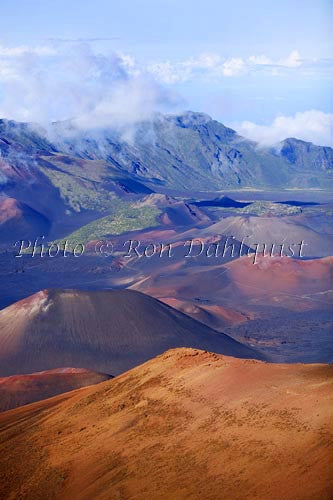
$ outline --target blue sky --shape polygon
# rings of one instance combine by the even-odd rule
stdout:
[[[150,106],[165,104],[164,108],[203,111],[246,134],[262,135],[269,141],[274,139],[274,128],[277,136],[284,132],[278,127],[311,127],[306,138],[328,143],[329,137],[324,128],[331,124],[329,116],[333,112],[332,91],[332,74],[333,44],[330,28],[333,20],[333,2],[326,0],[261,1],[187,0],[145,0],[129,1],[97,0],[91,1],[65,0],[2,0],[0,23],[0,113],[17,118],[44,118],[40,106],[49,107],[46,117],[52,119],[64,118],[66,108],[74,113],[94,108],[96,98],[99,108],[104,87],[109,94],[110,79],[100,75],[100,65],[104,63],[110,76],[108,58],[112,59],[118,72],[121,67],[134,82],[130,89],[141,88],[144,95],[151,91]],[[91,77],[82,87],[82,67],[74,74],[67,54],[72,54],[74,67],[83,53],[85,69],[90,59],[89,73]],[[111,101],[129,91],[128,82],[125,91],[121,94],[117,77],[117,93],[112,95]],[[135,108],[140,112],[138,93],[135,89]],[[279,117],[294,118],[293,122],[287,121],[275,123]],[[95,84],[92,76],[98,66],[98,77]],[[147,96],[142,100],[147,108]],[[120,59],[114,63],[114,54]]]

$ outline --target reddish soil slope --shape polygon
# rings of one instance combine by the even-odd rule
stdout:
[[[162,300],[172,297],[178,300],[182,310],[182,301],[191,302],[197,306],[224,306],[235,313],[228,316],[222,310],[213,312],[216,324],[223,328],[226,323],[233,324],[241,323],[239,313],[233,309],[239,308],[248,315],[249,307],[254,304],[269,305],[277,305],[296,311],[315,309],[331,309],[333,299],[333,257],[308,260],[298,260],[285,257],[268,257],[257,256],[257,263],[253,264],[253,257],[244,257],[222,264],[212,263],[210,267],[205,266],[172,268],[172,264],[163,268],[163,274],[156,272],[149,276],[145,276],[130,288],[149,294]],[[188,314],[195,316],[188,307]],[[176,301],[174,306],[178,308]]]
[[[112,378],[112,376],[77,368],[63,368],[23,375],[17,375],[0,378],[0,411],[4,411],[44,399],[82,387],[95,384]]]
[[[333,368],[328,365],[281,365],[236,359],[191,349],[177,349],[166,353],[110,381],[0,414],[0,451],[2,459],[0,469],[0,498],[49,499],[148,499],[240,500],[247,499],[323,500],[332,498],[333,478],[332,414]]]
[[[241,296],[263,303],[277,303],[292,308],[294,303],[297,307],[310,308],[326,308],[332,306],[333,272],[333,256],[314,260],[299,260],[288,258],[270,257],[259,257],[257,263],[253,264],[252,258],[244,257],[235,261],[226,264],[229,278],[237,288]]]
[[[8,241],[12,242],[14,244],[17,239],[31,239],[36,238],[36,235],[47,235],[51,224],[45,216],[23,203],[13,198],[5,197],[0,197],[0,227],[1,243]]]

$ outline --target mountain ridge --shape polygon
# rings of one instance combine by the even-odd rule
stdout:
[[[125,175],[144,183],[148,187],[153,189],[162,186],[166,188],[211,190],[209,189],[254,188],[313,187],[327,189],[333,185],[333,149],[292,138],[287,138],[274,147],[259,147],[257,143],[246,139],[230,128],[202,113],[187,112],[177,115],[158,115],[150,121],[140,122],[135,128],[132,138],[127,139],[115,128],[83,130],[76,127],[74,122],[55,122],[45,130],[35,124],[19,123],[2,119],[0,123],[0,149],[2,161],[10,163],[22,161],[22,156],[27,155],[28,160],[40,171],[40,167],[51,168],[44,161],[52,161],[62,153],[63,158],[57,158],[59,169],[65,163],[85,161],[104,162],[104,173],[100,175],[100,180],[107,180],[112,172]]]

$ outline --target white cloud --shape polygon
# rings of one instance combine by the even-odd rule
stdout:
[[[290,68],[296,68],[302,65],[300,54],[297,50],[293,50],[289,55],[288,57],[284,59],[280,59],[277,61],[277,65],[278,65]]]
[[[244,61],[240,58],[232,58],[223,63],[223,74],[226,76],[235,76],[241,74],[244,69],[245,69],[245,65]]]
[[[235,128],[241,135],[258,143],[263,146],[273,145],[287,138],[292,137],[315,143],[316,144],[326,146],[333,146],[333,114],[315,110],[311,110],[303,112],[299,112],[292,116],[277,116],[270,125],[259,125],[249,121],[245,121]]]
[[[0,58],[0,82],[3,81],[9,80],[17,77],[17,74],[12,65],[7,62],[8,61],[2,60]]]
[[[26,54],[48,55],[54,55],[56,52],[54,48],[47,46],[39,46],[31,47],[22,45],[22,46],[11,47],[7,47],[0,45],[0,57],[15,57],[20,56]]]
[[[96,128],[104,128],[111,125],[120,130],[124,136],[124,134],[132,135],[131,127],[142,121],[149,119],[163,101],[164,95],[159,86],[152,81],[148,82],[145,78],[137,77],[139,78],[125,80],[114,84],[112,89],[106,90],[101,98],[97,99],[95,104],[88,110],[73,120],[73,124],[83,129]]]
[[[147,71],[153,75],[159,81],[166,84],[174,84],[188,80],[191,76],[191,69],[187,66],[183,64],[173,64],[169,61],[164,62],[150,64],[147,68]]]
[[[235,57],[227,59],[222,58],[219,54],[211,53],[209,54],[202,54],[195,58],[193,57],[186,60],[174,63],[170,61],[160,62],[154,63],[147,66],[146,71],[150,73],[160,81],[166,84],[173,84],[188,81],[198,77],[207,78],[220,78],[221,76],[230,77],[239,75],[247,70],[246,64],[242,58]]]
[[[270,65],[272,64],[272,60],[265,55],[263,53],[262,55],[256,56],[250,56],[248,60],[249,60],[249,62],[254,64],[257,65]]]
[[[0,117],[10,118],[20,121],[32,121],[44,123],[76,117],[78,124],[84,124],[85,128],[111,125],[128,126],[169,105],[174,98],[149,75],[138,68],[132,56],[112,53],[107,55],[95,53],[87,43],[76,43],[71,45],[61,45],[49,51],[45,49],[29,49],[28,47],[0,48]]]
[[[281,58],[276,60],[272,59],[267,56],[263,54],[257,56],[253,55],[248,58],[248,62],[252,65],[265,66],[274,68],[278,67],[291,68],[296,68],[302,65],[302,61],[298,50],[294,50],[285,58]]]
[[[225,58],[216,53],[207,53],[178,62],[166,61],[141,65],[129,54],[100,54],[93,51],[88,43],[79,43],[32,47],[23,46],[7,48],[0,45],[0,117],[9,118],[21,121],[32,121],[46,123],[53,121],[75,118],[77,125],[85,128],[115,126],[124,131],[157,111],[172,111],[179,102],[179,98],[169,87],[165,88],[161,83],[171,85],[200,78],[205,82],[214,79],[230,78],[257,71],[298,71],[299,65],[305,65],[297,50],[293,50],[287,57],[274,60],[263,54],[251,56],[247,59],[239,57]],[[263,144],[273,144],[289,136],[293,136],[320,144],[332,144],[331,131],[333,115],[313,110],[291,116],[278,116],[271,125],[260,125],[250,122],[244,122],[237,127],[241,134]],[[311,61],[312,65],[323,63],[319,61]]]
[[[273,76],[281,75],[283,71],[291,71],[302,66],[303,62],[298,50],[294,49],[288,56],[277,59],[273,59],[264,54],[251,56],[246,59],[239,57],[224,58],[219,54],[214,53],[204,54],[181,61],[175,62],[168,61],[151,63],[146,67],[146,71],[150,73],[160,81],[166,84],[176,84],[192,80],[199,77],[209,79],[214,79],[224,77],[232,77],[254,73],[258,71],[264,71]],[[320,64],[320,61],[311,61],[312,65]]]
[[[170,61],[158,62],[147,65],[146,71],[151,74],[160,81],[166,84],[173,84],[181,82],[185,82],[194,78],[195,76],[209,74],[217,74],[223,66],[221,55],[209,53],[211,54],[202,54],[195,58],[193,57],[186,60],[174,63]]]

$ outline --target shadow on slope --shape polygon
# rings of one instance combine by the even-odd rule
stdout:
[[[4,376],[20,373],[27,373],[65,366],[82,367],[92,370],[116,375],[172,347],[194,347],[243,358],[262,358],[260,353],[239,343],[224,334],[220,333],[147,295],[129,290],[105,291],[45,290],[16,303],[0,311],[0,375]]]

